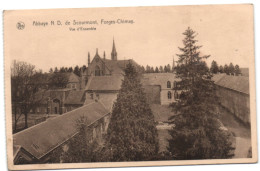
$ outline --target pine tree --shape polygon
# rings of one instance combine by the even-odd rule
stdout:
[[[224,69],[222,65],[220,65],[219,68],[219,72],[222,73],[224,72]]]
[[[78,65],[74,67],[74,72],[73,70],[74,74],[76,74],[78,76],[80,76],[80,70]]]
[[[234,72],[237,77],[239,74],[241,74],[241,69],[240,71],[239,65],[235,65],[235,67]]]
[[[228,76],[230,73],[229,68],[227,64],[225,64],[224,67],[223,72],[224,70],[224,74],[225,72]]]
[[[235,71],[235,68],[233,64],[231,63],[230,62],[228,69],[229,67],[229,73],[232,75],[234,75]]]
[[[157,66],[155,69],[155,73],[159,73],[159,70]]]
[[[50,67],[49,73],[53,73],[53,69],[51,68]]]
[[[154,117],[148,103],[146,101],[146,97],[140,81],[140,76],[137,72],[133,65],[130,62],[125,69],[125,74],[123,82],[115,103],[113,107],[112,114],[107,134],[107,143],[106,148],[109,154],[109,159],[104,160],[119,161],[144,161],[153,159],[157,155],[158,149],[158,143],[157,132]]]
[[[185,39],[183,40],[184,48],[179,48],[182,53],[177,55],[179,58],[178,63],[180,67],[176,67],[176,75],[182,80],[178,82],[182,91],[180,98],[177,102],[172,105],[173,109],[175,110],[176,114],[169,118],[170,122],[175,125],[169,132],[171,136],[169,140],[169,147],[168,149],[171,154],[173,159],[181,160],[198,159],[206,159],[229,158],[232,156],[230,152],[234,149],[231,146],[230,138],[231,134],[227,131],[220,130],[220,122],[216,111],[218,99],[215,94],[215,87],[212,80],[211,82],[209,70],[203,59],[206,59],[210,56],[201,56],[199,50],[201,46],[196,45],[197,40],[195,40],[196,32],[189,28],[183,33],[185,35]]]
[[[213,60],[211,64],[211,68],[210,69],[211,73],[216,74],[219,72],[219,68],[217,62]]]

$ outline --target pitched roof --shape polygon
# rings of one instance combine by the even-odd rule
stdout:
[[[170,81],[172,85],[173,83],[173,81],[180,79],[175,77],[177,76],[173,73],[146,73],[148,74],[143,74],[141,80],[142,84],[145,85],[160,85],[162,89],[167,87],[167,82]]]
[[[35,157],[39,159],[47,154],[53,150],[57,147],[71,138],[78,133],[76,128],[75,123],[81,116],[86,116],[88,120],[89,125],[109,113],[101,103],[97,102],[92,103],[84,106],[64,114],[48,120],[25,130],[20,132],[13,135],[14,145],[19,145]]]
[[[114,60],[106,59],[102,59],[106,66],[111,72],[112,70],[112,74],[124,74],[124,70],[126,67],[128,63],[130,63],[134,65],[138,70],[140,67],[133,59],[123,60]]]
[[[234,76],[223,74],[217,74],[213,76],[212,79],[215,83],[217,85],[230,89],[243,93],[250,95],[249,94],[249,77],[241,76]]]
[[[85,90],[81,90],[77,91],[75,90],[71,90],[73,91],[70,91],[66,98],[64,103],[67,104],[84,104],[85,98]]]
[[[240,68],[241,74],[242,76],[246,76],[249,77],[249,68]]]
[[[121,87],[122,82],[123,78],[123,76],[118,76],[120,75],[115,76],[111,75],[113,76],[95,76],[90,78],[88,82],[86,88],[86,90],[97,90],[102,91],[106,90],[115,91],[119,90]]]

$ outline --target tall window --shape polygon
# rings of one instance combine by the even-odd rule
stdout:
[[[99,66],[96,66],[95,69],[95,76],[101,76],[101,71]]]
[[[168,99],[172,99],[172,94],[169,90],[168,93]]]
[[[171,82],[169,81],[167,81],[167,88],[171,88]]]

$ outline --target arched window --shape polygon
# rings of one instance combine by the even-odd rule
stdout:
[[[99,66],[96,66],[95,69],[95,76],[101,76],[101,71]]]
[[[171,82],[169,81],[167,81],[167,88],[171,88]]]
[[[169,90],[168,93],[168,99],[172,99],[172,94]]]

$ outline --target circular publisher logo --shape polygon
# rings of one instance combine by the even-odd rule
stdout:
[[[23,30],[25,28],[25,24],[22,22],[18,22],[16,26],[18,30]]]

